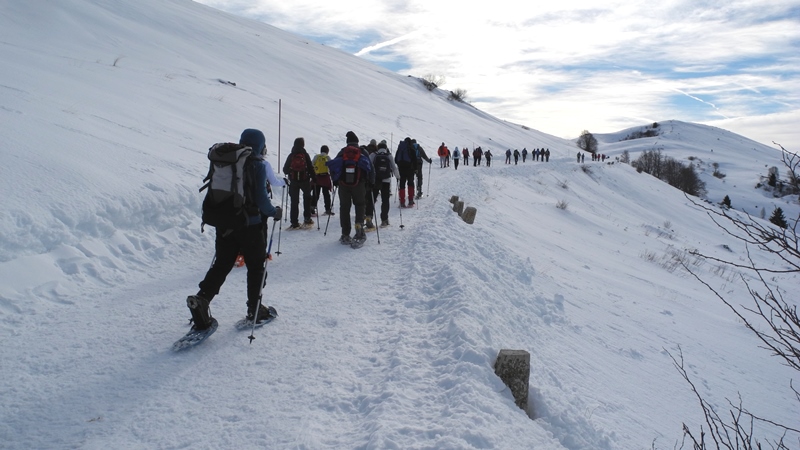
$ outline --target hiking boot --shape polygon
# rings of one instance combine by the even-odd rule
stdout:
[[[324,214],[330,216],[334,216],[335,214],[335,213],[329,210],[324,213]]]
[[[348,235],[342,235],[339,240],[339,242],[343,245],[350,245],[352,240],[350,236]]]
[[[193,327],[194,330],[204,330],[209,328],[212,323],[209,308],[209,300],[199,295],[192,295],[187,297],[187,307],[189,308],[192,315]]]
[[[408,204],[409,209],[410,208],[414,206],[415,204],[414,200],[412,199],[411,199]]]
[[[366,240],[366,236],[364,226],[361,224],[356,224],[355,227],[355,233],[353,239],[356,240]]]
[[[386,227],[390,226],[388,219],[386,220],[382,220],[380,226],[382,227]]]
[[[300,229],[301,227],[299,223],[292,223],[288,228],[288,230],[293,230]]]
[[[255,322],[258,323],[262,322],[262,321],[271,319],[275,317],[269,310],[270,309],[262,304],[258,310],[258,314],[256,314],[252,311],[248,311],[246,318],[247,320],[252,322],[255,315]]]
[[[405,208],[406,206],[406,204],[405,199],[401,199],[400,202],[400,204],[401,208]]]
[[[375,227],[371,217],[367,217],[366,220],[365,227],[368,229],[374,229]]]
[[[314,224],[314,222],[311,218],[304,220],[304,225],[309,226]]]

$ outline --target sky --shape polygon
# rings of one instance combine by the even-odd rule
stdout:
[[[650,2],[568,0],[556,2],[525,2],[502,0],[487,2],[407,1],[239,0],[198,0],[204,4],[267,23],[361,57],[405,75],[444,77],[444,90],[466,89],[469,102],[497,117],[565,138],[576,138],[583,130],[606,133],[651,122],[674,119],[720,126],[768,145],[777,142],[788,148],[798,147],[800,110],[800,1],[713,0],[709,1],[673,0]]]
[[[783,208],[792,224],[800,214],[797,195],[781,198],[755,186],[781,159],[778,150],[720,128],[679,121],[661,121],[657,138],[621,140],[639,128],[596,136],[612,163],[577,163],[575,142],[503,122],[360,59],[283,31],[181,0],[54,1],[48,8],[24,0],[1,3],[0,134],[0,192],[4,192],[0,231],[0,448],[171,449],[547,449],[590,450],[679,448],[683,423],[698,431],[703,415],[671,358],[681,359],[700,393],[723,414],[739,394],[749,411],[796,427],[800,409],[789,383],[797,373],[782,365],[710,291],[676,264],[681,260],[734,304],[748,305],[751,299],[739,276],[752,282],[751,274],[688,256],[689,249],[732,261],[750,257],[756,265],[775,266],[774,258],[744,246],[714,225],[706,212],[670,186],[615,160],[626,150],[634,156],[662,144],[673,158],[693,163],[709,190],[702,204],[712,208],[728,194],[735,214]],[[200,230],[201,185],[208,169],[207,149],[216,142],[236,141],[245,127],[265,131],[270,165],[280,167],[292,142],[300,135],[313,155],[321,145],[342,146],[350,129],[363,141],[413,136],[431,151],[443,139],[454,149],[471,141],[496,153],[491,166],[425,166],[424,195],[414,208],[400,209],[391,198],[390,226],[369,234],[363,249],[339,245],[341,211],[310,230],[288,231],[283,221],[269,230],[272,249],[264,301],[278,310],[278,320],[256,331],[252,342],[233,326],[245,313],[245,269],[234,269],[210,308],[220,327],[204,344],[184,353],[171,352],[172,343],[189,329],[186,295],[194,294],[213,257],[215,229]],[[528,412],[521,410],[492,368],[501,349],[525,350],[531,354]],[[549,147],[551,160],[504,164],[503,147]],[[451,207],[454,194],[477,211],[474,224],[466,224]],[[777,273],[767,282],[796,293],[797,273]],[[362,107],[364,97],[392,107],[377,111]],[[776,438],[775,431],[755,425],[760,437]]]

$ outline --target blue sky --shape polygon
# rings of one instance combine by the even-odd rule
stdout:
[[[550,4],[497,0],[475,4],[445,1],[356,1],[198,0],[204,4],[238,15],[255,19],[367,59],[403,75],[445,77],[444,90],[466,89],[469,103],[497,117],[565,138],[576,138],[584,128],[601,134],[650,122],[674,119],[717,125],[768,145],[774,140],[795,151],[800,147],[800,0],[786,1],[675,1],[643,2],[564,0]]]

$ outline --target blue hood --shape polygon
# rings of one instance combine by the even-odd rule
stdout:
[[[265,148],[265,137],[263,133],[259,130],[255,129],[245,129],[242,133],[239,142],[240,144],[250,146],[256,156],[260,156],[264,154]]]

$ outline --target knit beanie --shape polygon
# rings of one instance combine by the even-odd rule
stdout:
[[[375,139],[371,139],[370,143],[369,144],[369,145],[374,146],[378,145],[377,144],[377,143]]]
[[[346,143],[349,144],[358,144],[359,141],[357,136],[356,135],[353,131],[348,131],[346,134]]]
[[[327,145],[322,145],[321,148],[321,153],[329,154],[329,149]]]
[[[377,146],[379,148],[387,149],[387,144],[385,140],[382,140]]]

